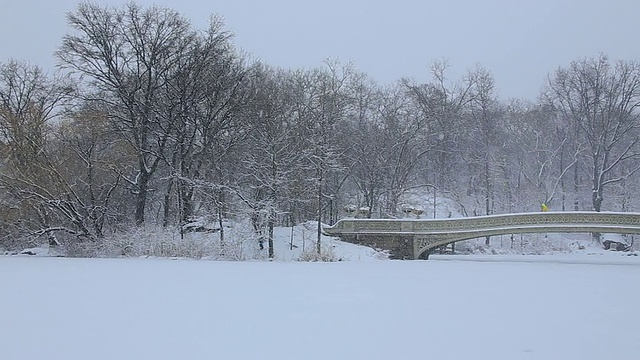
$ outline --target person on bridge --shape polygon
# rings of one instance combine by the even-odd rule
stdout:
[[[547,205],[545,204],[547,203],[542,203],[541,206],[541,211],[543,212],[547,212],[549,210]]]

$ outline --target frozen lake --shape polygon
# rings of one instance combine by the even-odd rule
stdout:
[[[436,256],[430,261],[360,261],[329,263],[271,262],[223,262],[155,259],[79,259],[0,256],[1,291],[0,352],[1,359],[318,359],[571,359],[640,359],[640,262],[637,257],[583,255],[538,257],[456,257]]]

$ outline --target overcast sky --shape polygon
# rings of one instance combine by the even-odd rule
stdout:
[[[344,62],[349,61],[383,85],[405,77],[428,81],[428,64],[446,58],[451,66],[450,77],[452,81],[460,78],[466,71],[479,63],[494,73],[499,94],[502,98],[523,98],[534,100],[548,74],[558,67],[580,58],[597,56],[600,51],[615,60],[640,60],[639,31],[640,0],[444,0],[263,0],[137,0],[142,5],[158,4],[175,9],[191,20],[196,28],[204,28],[211,13],[223,15],[228,29],[235,33],[235,44],[252,56],[269,64],[289,68],[307,68],[319,66],[325,58],[336,58]],[[11,58],[30,61],[52,70],[55,63],[53,55],[64,33],[70,29],[66,24],[65,12],[74,10],[78,1],[68,0],[5,0],[0,6],[0,61],[5,62]],[[127,2],[119,0],[102,0],[95,3],[119,5]]]

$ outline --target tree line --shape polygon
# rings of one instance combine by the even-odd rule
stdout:
[[[604,54],[571,62],[550,73],[537,102],[498,99],[492,72],[478,65],[459,79],[448,79],[446,61],[430,65],[431,80],[425,83],[403,78],[391,85],[380,85],[352,65],[330,60],[315,69],[282,69],[249,59],[234,47],[233,38],[219,17],[212,16],[206,29],[195,29],[184,16],[166,7],[142,7],[134,3],[117,8],[85,3],[66,16],[71,30],[63,38],[56,54],[60,71],[49,75],[36,65],[12,59],[0,64],[0,244],[8,248],[44,237],[52,244],[63,242],[99,242],[106,234],[137,226],[181,226],[201,215],[213,216],[218,221],[236,217],[249,218],[273,256],[273,227],[310,220],[318,222],[318,253],[321,223],[333,223],[348,204],[367,209],[364,216],[400,217],[407,192],[417,189],[455,200],[464,216],[534,211],[544,202],[553,210],[636,211],[639,144],[640,65],[635,61],[612,61]]]

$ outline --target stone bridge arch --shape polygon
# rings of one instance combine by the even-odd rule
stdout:
[[[392,251],[392,257],[402,259],[417,259],[437,247],[460,241],[488,236],[528,233],[591,233],[595,232],[629,234],[640,234],[640,213],[600,212],[542,212],[534,213],[508,214],[449,219],[342,219],[332,227],[325,227],[325,233],[339,237],[344,241],[386,249]]]

